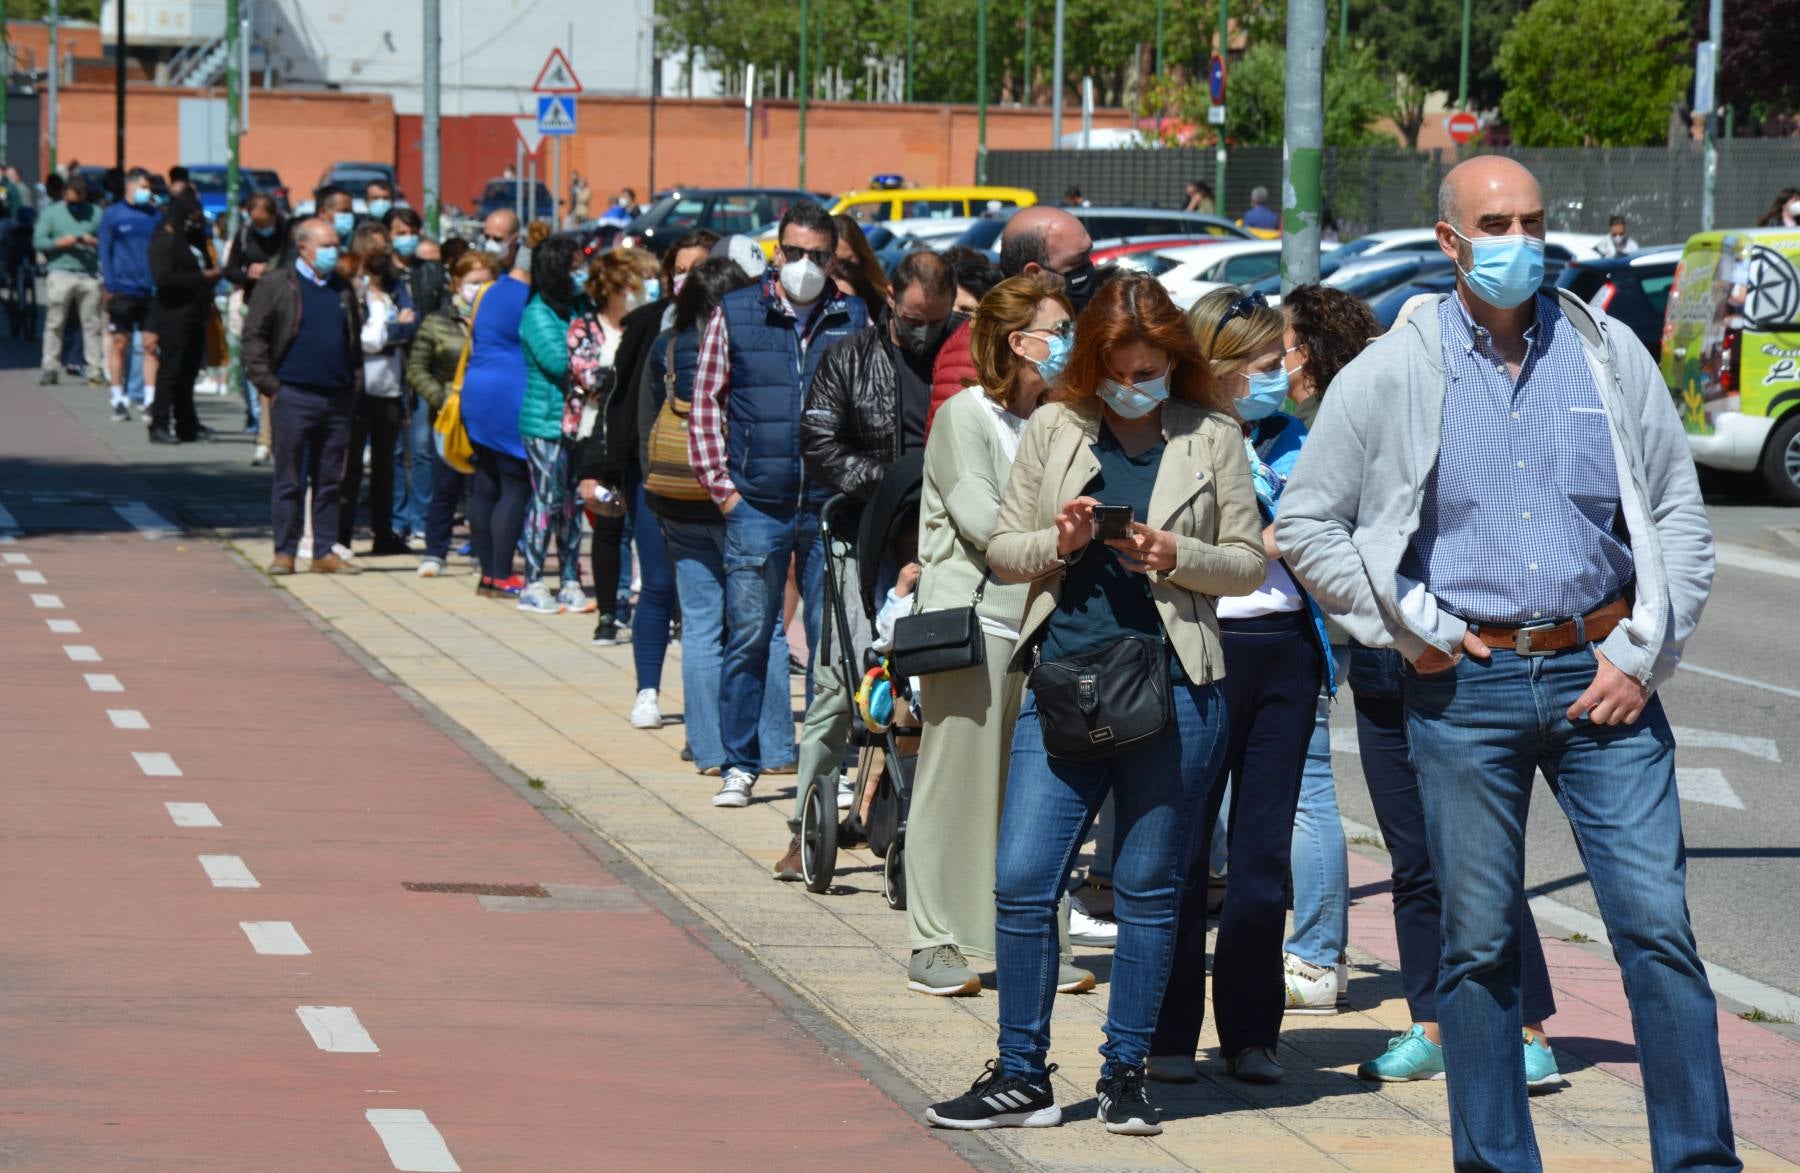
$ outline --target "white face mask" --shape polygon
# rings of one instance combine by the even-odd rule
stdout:
[[[797,305],[810,305],[818,299],[825,287],[827,279],[824,270],[808,259],[798,261],[784,262],[779,271],[780,284],[790,301]]]
[[[460,286],[460,293],[464,301],[472,305],[481,288],[481,283],[475,282],[466,282]]]
[[[1785,208],[1786,212],[1790,218],[1800,219],[1800,200],[1795,200],[1788,203]]]

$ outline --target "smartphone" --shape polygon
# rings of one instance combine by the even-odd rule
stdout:
[[[1132,506],[1128,505],[1101,505],[1094,506],[1093,512],[1096,539],[1101,541],[1129,537],[1131,524],[1134,519]]]

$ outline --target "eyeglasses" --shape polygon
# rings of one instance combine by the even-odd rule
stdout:
[[[1073,319],[1064,319],[1051,326],[1029,328],[1019,332],[1029,335],[1042,334],[1051,334],[1067,340],[1072,339],[1075,328],[1075,323]]]
[[[1236,300],[1222,315],[1214,332],[1215,336],[1225,328],[1229,323],[1238,318],[1250,319],[1257,309],[1269,309],[1267,300],[1261,291],[1254,291]]]
[[[825,249],[805,249],[799,246],[782,244],[779,248],[784,261],[794,263],[807,259],[820,268],[827,268],[834,257],[834,251]]]

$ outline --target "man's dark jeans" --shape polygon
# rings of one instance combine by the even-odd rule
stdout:
[[[272,430],[274,466],[271,497],[274,550],[278,554],[296,555],[303,531],[306,491],[312,489],[313,558],[327,556],[338,539],[339,496],[356,395],[354,388],[328,391],[283,384],[273,402]]]

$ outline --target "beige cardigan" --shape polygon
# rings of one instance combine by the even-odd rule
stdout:
[[[1267,563],[1261,539],[1261,525],[1240,427],[1232,420],[1191,403],[1171,399],[1161,409],[1166,446],[1152,492],[1146,524],[1177,535],[1176,565],[1170,571],[1149,574],[1152,595],[1169,640],[1190,681],[1206,684],[1225,675],[1214,602],[1217,598],[1247,593],[1263,580]],[[1038,409],[1028,423],[987,552],[990,568],[1002,579],[1032,584],[1013,667],[1028,668],[1027,651],[1059,602],[1065,565],[1057,555],[1054,519],[1065,503],[1081,495],[1100,468],[1091,450],[1102,420],[1099,405],[1091,400],[1079,404],[1053,403]]]

